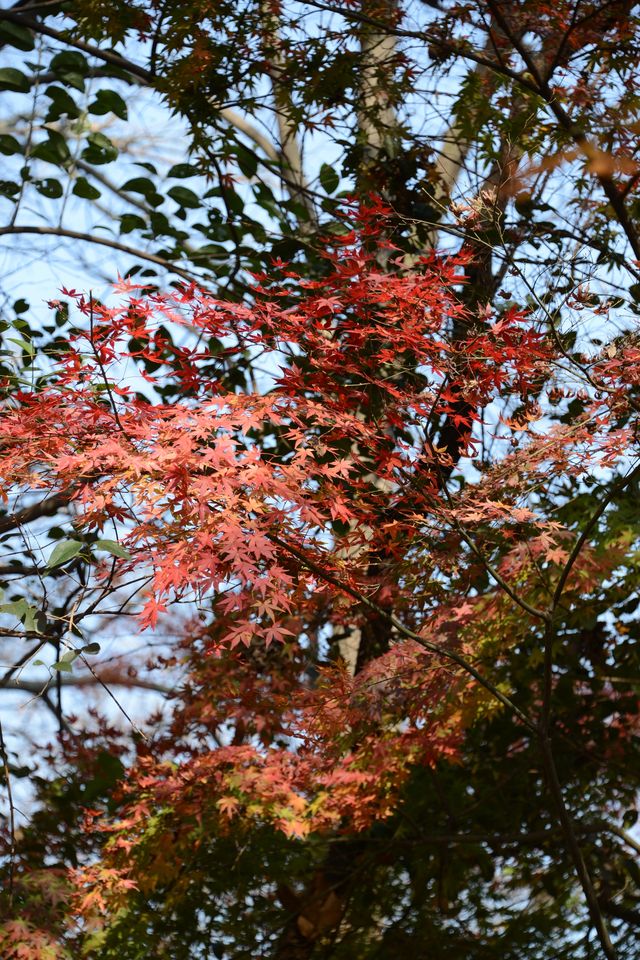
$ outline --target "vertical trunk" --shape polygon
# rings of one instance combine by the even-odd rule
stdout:
[[[395,159],[402,151],[401,126],[395,107],[394,84],[396,37],[365,23],[361,29],[362,66],[359,97],[357,138],[360,164],[357,178],[359,194],[373,192],[393,200]],[[279,892],[280,899],[289,916],[276,954],[277,960],[310,960],[317,944],[325,937],[335,933],[343,922],[351,888],[358,882],[357,866],[361,845],[357,838],[331,847],[323,864],[309,879],[304,890],[298,894],[287,888]],[[358,616],[339,641],[338,651],[353,676],[390,647],[392,632],[387,618],[367,610]],[[441,159],[438,181],[438,200],[445,207],[470,145],[459,137],[457,128],[453,126],[446,152]],[[368,550],[366,529],[363,533],[363,545],[345,553],[344,558],[365,569],[372,588],[386,585],[388,557],[383,549]],[[452,470],[464,452],[468,436],[458,427],[452,432],[454,419],[441,425],[439,443],[446,446]],[[376,20],[393,22],[396,12],[396,0],[364,0],[362,11]],[[372,463],[369,483],[391,495],[390,484],[377,477]],[[383,591],[384,600],[371,593],[373,600],[390,607],[393,589]],[[481,275],[468,285],[474,289],[473,299],[480,299]],[[480,271],[492,271],[490,254],[481,259]],[[385,250],[379,260],[382,270],[388,266],[388,255]],[[366,464],[366,456],[358,450],[358,459]],[[448,474],[444,473],[439,482],[444,483]]]
[[[400,151],[400,130],[393,99],[393,76],[395,68],[396,40],[391,34],[363,25],[361,35],[362,66],[359,95],[357,143],[359,147],[358,193],[363,194],[370,192],[386,195],[385,163]],[[276,953],[277,960],[308,960],[313,955],[316,943],[325,936],[335,934],[343,920],[351,886],[354,882],[360,844],[355,841],[331,846],[323,865],[310,878],[303,893],[296,894],[289,888],[279,891],[279,897],[289,917]],[[389,623],[380,616],[369,614],[349,627],[339,642],[339,652],[352,675],[361,670],[368,662],[388,648],[390,637]],[[346,554],[346,558],[366,568],[373,583],[384,580],[384,557],[368,553],[366,545]],[[363,0],[363,13],[384,21],[394,18],[396,11],[396,0]],[[372,471],[368,480],[377,487],[388,486]],[[278,110],[285,125],[282,132],[286,135],[286,110]],[[385,267],[389,256],[385,252],[380,258],[380,267]]]
[[[303,158],[298,126],[293,119],[293,103],[287,81],[285,60],[282,54],[280,40],[280,25],[268,2],[263,2],[264,50],[268,73],[271,83],[280,152],[280,162],[282,179],[290,199],[300,206],[302,214],[299,229],[302,234],[311,232],[317,224],[317,216],[304,171]]]
[[[363,23],[360,36],[361,60],[362,64],[357,115],[358,128],[356,137],[359,147],[358,191],[361,196],[373,191],[384,196],[388,194],[384,165],[401,150],[401,133],[394,100],[393,88],[397,45],[395,35]],[[389,622],[369,613],[361,627],[353,623],[339,642],[339,652],[352,676],[372,659],[388,648],[390,633]],[[362,12],[381,22],[393,22],[397,14],[397,0],[363,0]],[[368,563],[368,575],[372,578],[384,578],[383,557],[371,556]],[[359,551],[347,553],[344,558],[362,562],[366,548],[362,547]],[[389,261],[389,251],[383,250],[377,256],[383,270]],[[382,482],[372,473],[368,479],[379,489]],[[366,457],[360,452],[359,459],[366,462]]]
[[[371,191],[385,192],[384,161],[396,156],[401,149],[399,126],[394,100],[393,85],[396,51],[396,37],[364,23],[361,28],[361,73],[357,119],[358,123],[357,140],[360,146],[360,167],[358,173],[358,186],[361,193]],[[363,0],[362,12],[382,22],[393,22],[397,12],[397,0]]]

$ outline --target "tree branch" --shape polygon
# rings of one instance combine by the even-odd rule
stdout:
[[[253,141],[274,164],[282,164],[282,157],[280,153],[266,135],[265,135],[241,115],[229,108],[220,108],[219,112],[221,117],[240,132]]]
[[[164,684],[142,678],[127,678],[101,675],[99,676],[87,675],[69,676],[61,675],[60,682],[62,687],[75,687],[80,688],[97,686],[106,683],[112,686],[117,686],[129,689],[136,689],[153,691],[167,696],[173,692],[173,688]],[[0,689],[11,691],[22,691],[34,694],[39,694],[47,690],[54,678],[52,677],[44,683],[40,681],[19,679],[7,682],[0,682]]]
[[[302,153],[298,139],[298,128],[291,119],[292,107],[291,97],[287,84],[282,82],[284,64],[279,45],[279,22],[270,4],[263,2],[260,7],[265,26],[265,38],[268,46],[265,52],[266,72],[271,82],[277,123],[280,148],[279,161],[283,169],[285,183],[292,200],[298,202],[307,212],[309,220],[301,225],[301,233],[309,232],[317,223],[317,215],[314,204],[308,191],[304,173]]]
[[[73,37],[66,31],[56,30],[37,20],[8,10],[0,10],[0,21],[7,21],[26,28],[36,33],[47,36],[64,44],[85,52],[130,74],[150,84],[153,78],[150,71],[112,51],[104,50],[94,45]]]
[[[274,534],[267,534],[268,539],[302,562],[305,567],[325,582],[346,593],[387,621],[402,635],[416,642],[426,650],[440,658],[451,661],[472,677],[496,699],[520,720],[529,731],[537,734],[537,727],[512,700],[501,692],[494,684],[480,673],[468,660],[456,653],[428,640],[405,625],[393,613],[371,600],[354,587],[344,582],[318,564],[296,547]]]
[[[201,285],[202,281],[194,275],[178,266],[173,262],[164,258],[121,243],[116,241],[86,233],[59,227],[25,226],[14,225],[0,228],[0,236],[20,234],[47,235],[73,239],[100,245],[126,253],[138,258],[154,263],[192,283]]]
[[[73,490],[67,489],[51,496],[16,513],[0,516],[0,534],[13,530],[31,522],[36,519],[53,515],[62,507],[68,505],[73,496]]]
[[[532,92],[538,92],[537,87],[527,79],[527,77],[501,63],[475,51],[468,42],[446,39],[440,35],[421,30],[412,30],[396,26],[377,19],[352,8],[339,8],[314,0],[302,0],[303,4],[340,16],[350,21],[369,25],[378,30],[400,38],[419,40],[428,45],[447,53],[455,55],[485,67],[516,82]]]
[[[566,112],[549,85],[550,75],[543,76],[535,60],[523,42],[513,34],[508,21],[494,0],[487,0],[489,9],[516,52],[521,56],[535,82],[536,92],[545,102],[563,130],[567,132],[577,147],[583,152],[586,159],[593,158],[589,140],[579,123]],[[599,173],[595,175],[611,205],[637,259],[640,259],[640,240],[634,225],[629,216],[624,199],[610,175]]]
[[[572,817],[566,805],[554,758],[550,740],[546,734],[540,733],[540,741],[546,770],[549,789],[556,807],[565,838],[566,843],[582,888],[592,922],[607,960],[616,960],[617,955],[601,910],[596,891],[579,843],[576,834]]]

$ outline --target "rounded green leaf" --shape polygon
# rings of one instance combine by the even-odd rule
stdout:
[[[180,163],[171,167],[168,173],[168,177],[182,179],[197,176],[200,172],[197,167],[187,163]]]
[[[95,542],[95,548],[98,550],[104,551],[116,557],[119,557],[125,559],[131,559],[131,555],[118,541],[107,539],[101,539]]]
[[[46,116],[47,122],[59,119],[62,115],[66,115],[71,119],[78,118],[80,113],[78,106],[68,92],[63,88],[51,85],[46,89],[46,95],[52,102]]]
[[[53,73],[67,84],[81,91],[84,91],[84,79],[87,75],[89,70],[89,66],[85,57],[78,51],[66,50],[57,54],[52,58],[50,66]]]
[[[89,105],[88,109],[89,113],[96,115],[104,115],[110,112],[121,119],[126,120],[128,115],[127,106],[122,97],[113,90],[103,89],[97,92],[95,101]]]
[[[30,156],[44,160],[58,166],[63,166],[70,160],[70,155],[69,148],[65,139],[59,132],[52,130],[48,130],[48,139],[38,144],[32,152]]]
[[[93,165],[101,165],[111,162],[117,158],[118,154],[118,150],[107,136],[99,132],[95,132],[88,135],[87,139],[88,143],[87,147],[83,152],[82,156],[85,161]]]
[[[101,196],[101,192],[91,184],[88,181],[85,177],[79,176],[76,180],[72,191],[74,195],[84,199],[95,200]]]
[[[256,175],[258,166],[258,158],[256,153],[244,147],[239,147],[237,153],[237,159],[238,165],[241,171],[247,179],[251,179]]]
[[[0,183],[0,195],[5,197],[12,198],[19,193],[20,189],[19,185],[13,181],[8,181],[2,180]]]
[[[177,203],[181,206],[189,208],[197,208],[200,204],[200,199],[193,191],[185,187],[175,186],[168,191],[168,195]]]
[[[20,50],[27,52],[34,49],[34,40],[31,31],[20,25],[6,21],[0,23],[0,43],[12,46]]]
[[[0,153],[7,156],[22,152],[22,147],[16,138],[8,134],[2,134],[0,137]]]
[[[334,193],[338,188],[340,181],[340,177],[333,167],[325,163],[323,163],[320,169],[319,178],[321,184],[324,190],[329,194]]]
[[[67,650],[59,659],[58,661],[53,663],[51,669],[61,672],[72,672],[72,664],[77,659],[80,654],[80,651],[72,650]]]
[[[0,90],[10,90],[18,92],[29,92],[30,88],[30,82],[27,76],[17,69],[9,67],[0,68]]]
[[[0,605],[0,612],[14,617],[20,620],[24,618],[30,608],[25,598],[20,598],[17,600],[1,604]]]
[[[121,190],[133,193],[139,193],[146,197],[155,193],[155,185],[149,178],[143,177],[136,177],[127,181],[121,188]]]
[[[146,223],[143,218],[135,214],[125,214],[120,217],[120,234],[126,234],[130,233],[134,230],[146,228]]]
[[[47,562],[46,566],[50,568],[64,564],[78,555],[82,551],[84,544],[78,541],[72,540],[66,540],[58,543],[52,552]]]
[[[43,180],[34,181],[34,184],[39,193],[48,198],[53,199],[61,197],[63,193],[63,190],[62,186],[58,180],[52,178],[48,178]]]

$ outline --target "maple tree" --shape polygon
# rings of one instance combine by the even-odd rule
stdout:
[[[636,817],[637,651],[638,340],[633,321],[637,275],[635,121],[636,21],[628,3],[419,4],[418,12],[390,5],[305,4],[330,16],[308,23],[297,10],[247,2],[246,8],[84,4],[3,12],[4,40],[28,52],[35,37],[54,42],[45,143],[2,142],[25,162],[15,210],[32,189],[57,198],[32,161],[54,164],[76,186],[80,175],[68,146],[92,128],[57,122],[78,107],[66,99],[92,75],[153,86],[191,123],[196,172],[216,181],[207,206],[191,191],[171,189],[182,225],[145,210],[142,224],[120,219],[147,240],[172,236],[173,251],[119,250],[176,271],[185,284],[160,290],[156,276],[135,269],[107,302],[67,287],[50,302],[51,319],[37,332],[17,312],[3,368],[1,533],[8,548],[3,637],[25,643],[5,675],[6,684],[39,659],[45,679],[32,687],[56,717],[60,733],[36,774],[1,740],[7,807],[0,944],[8,957],[369,957],[394,955],[404,947],[443,957],[632,957],[639,922]],[[99,685],[126,711],[114,692],[165,676],[171,712],[122,727],[107,709],[78,718],[62,707],[65,685]],[[402,114],[402,99],[420,77],[452,69],[460,90],[438,158]],[[237,137],[248,125],[220,107],[233,89],[247,114],[257,109],[265,63],[277,120],[279,203],[264,190],[265,162]],[[336,197],[338,174],[322,167],[319,194],[304,176],[298,132],[313,129],[320,106],[326,130],[352,116],[357,136],[336,136],[353,198]],[[101,644],[134,618],[152,661],[101,663]],[[165,179],[155,170],[118,192],[126,202],[137,191],[157,211]],[[219,247],[193,253],[185,225],[190,209],[206,216],[205,236]],[[106,135],[90,131],[83,173],[112,160]],[[13,798],[21,776],[32,780],[32,815],[23,820]],[[241,170],[264,211],[256,218],[236,191]],[[148,68],[114,50],[137,37]],[[125,111],[109,90],[87,112]],[[13,94],[26,91],[12,66],[0,78]]]

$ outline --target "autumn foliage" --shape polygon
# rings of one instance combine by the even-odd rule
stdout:
[[[616,474],[615,493],[635,482],[640,348],[630,336],[598,355],[568,362],[560,340],[539,327],[533,314],[513,307],[472,313],[462,305],[466,258],[433,255],[406,265],[378,204],[348,213],[342,233],[326,239],[326,271],[320,280],[302,279],[291,265],[276,262],[270,275],[256,277],[252,305],[217,300],[193,286],[158,295],[121,282],[115,308],[70,290],[76,329],[35,390],[20,388],[3,414],[2,473],[4,502],[31,488],[42,500],[64,497],[75,506],[73,538],[56,547],[59,567],[111,544],[109,561],[94,560],[91,615],[99,617],[105,599],[142,582],[137,622],[143,632],[178,623],[182,639],[163,667],[187,666],[169,728],[150,742],[138,741],[137,756],[105,805],[88,796],[82,820],[88,859],[71,869],[34,870],[28,849],[16,852],[8,897],[25,903],[22,921],[8,919],[2,933],[8,956],[66,956],[89,936],[88,945],[116,943],[133,893],[145,899],[170,884],[179,903],[193,884],[190,865],[211,836],[269,826],[290,838],[356,835],[397,815],[406,784],[419,768],[463,763],[468,730],[504,715],[514,731],[513,751],[537,753],[539,735],[595,740],[606,757],[623,756],[637,727],[638,713],[601,678],[567,671],[558,638],[582,605],[597,603],[602,587],[632,565],[629,537],[612,529],[591,542],[609,500],[592,499],[592,515],[579,527],[563,515],[563,491]],[[315,912],[300,912],[297,933],[313,943],[345,910],[341,899],[327,887]],[[246,354],[263,359],[253,393],[228,388],[219,370]],[[94,774],[104,760],[105,728],[92,747],[66,735],[67,755]],[[525,691],[514,666],[524,655],[540,665]],[[477,459],[479,425],[492,436],[491,458]],[[66,658],[86,660],[87,648],[69,633]],[[358,663],[349,663],[341,644],[358,631]],[[156,392],[172,380],[180,384],[178,399],[163,402]],[[573,414],[549,426],[551,413],[570,404]],[[555,717],[556,684],[565,688]],[[593,654],[596,665],[610,656],[604,649]],[[43,897],[49,924],[40,930]]]
[[[80,0],[75,4],[22,2],[0,10],[0,220],[0,634],[0,957],[10,960],[365,960],[636,960],[640,912],[638,813],[640,497],[640,152],[639,148],[640,12],[629,0],[348,0],[162,0]],[[42,250],[56,279],[44,288]]]

